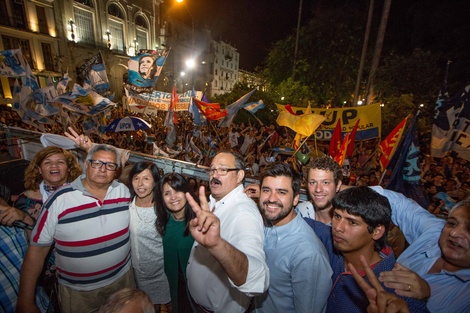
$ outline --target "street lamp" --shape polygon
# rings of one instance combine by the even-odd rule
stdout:
[[[108,49],[111,49],[111,40],[110,42],[111,32],[108,30],[107,29],[105,33],[107,37],[107,45]]]
[[[71,35],[72,41],[75,41],[74,27],[72,26],[74,26],[74,22],[73,22],[72,18],[70,18],[68,23],[69,23],[71,30]]]

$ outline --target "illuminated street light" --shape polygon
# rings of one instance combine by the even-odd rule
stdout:
[[[188,65],[189,59],[186,63],[187,66],[191,68],[191,69],[194,68],[195,64],[194,60],[195,50],[195,22],[194,17],[186,4],[185,2],[184,4],[184,0],[176,0],[176,2],[181,3],[184,5],[191,18],[191,32],[192,30],[191,37],[191,56],[193,65],[190,67],[190,65]],[[192,71],[192,77],[191,82],[194,87],[194,71]]]
[[[75,41],[74,27],[74,23],[71,17],[69,21],[70,22],[68,22],[70,26],[71,30],[71,35],[72,41]]]
[[[105,34],[107,37],[107,45],[108,49],[111,49],[111,39],[110,41],[111,36],[111,32],[108,30],[106,30]]]

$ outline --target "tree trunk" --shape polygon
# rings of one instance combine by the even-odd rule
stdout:
[[[382,16],[378,32],[377,37],[376,43],[374,51],[373,58],[369,75],[366,92],[366,104],[370,104],[374,97],[374,81],[380,58],[383,45],[384,38],[387,24],[390,11],[390,8],[392,0],[385,0],[383,9]]]

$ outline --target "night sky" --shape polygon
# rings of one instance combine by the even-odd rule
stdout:
[[[217,40],[222,40],[236,47],[240,55],[240,68],[251,71],[257,66],[261,66],[273,42],[284,38],[296,29],[299,5],[299,0],[185,0],[187,5],[195,19],[198,25],[208,25],[212,32],[212,39]],[[307,21],[311,11],[310,7],[314,0],[303,0],[303,13],[302,22]],[[183,19],[186,12],[182,11]]]
[[[300,0],[185,0],[186,4],[194,17],[197,27],[207,25],[212,31],[212,39],[227,41],[237,48],[240,55],[240,68],[251,71],[257,66],[261,66],[274,42],[285,38],[294,32],[297,26],[298,13]],[[406,40],[406,49],[411,49],[410,45],[420,46],[425,49],[437,47],[433,46],[436,34],[442,38],[449,38],[447,46],[456,44],[456,49],[461,51],[469,48],[468,34],[470,30],[470,23],[468,17],[470,10],[470,0],[392,0],[391,12],[387,29],[386,44],[390,43],[400,45],[400,39]],[[364,16],[366,16],[369,0],[303,0],[301,25],[305,25],[313,15],[313,7],[330,6],[340,7],[347,2],[364,8]],[[409,14],[418,7],[425,19],[421,19],[422,25],[416,25],[415,15]],[[381,13],[381,4],[383,0],[375,1],[376,7],[374,20],[378,23]],[[191,24],[187,10],[176,10],[188,19],[186,23]],[[166,0],[164,5],[171,5],[174,0]],[[415,39],[415,34],[419,35],[420,42]],[[426,32],[431,33],[427,37]],[[457,28],[460,33],[456,33]]]

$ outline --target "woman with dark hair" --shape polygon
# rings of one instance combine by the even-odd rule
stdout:
[[[170,287],[172,306],[172,313],[181,313],[192,312],[186,281],[186,267],[194,240],[189,231],[189,223],[195,216],[189,204],[186,199],[185,194],[190,193],[192,197],[198,201],[188,181],[180,174],[172,172],[164,175],[160,183],[160,188],[162,204],[157,207],[157,230],[163,236],[164,258],[164,263],[165,271]]]
[[[156,312],[160,312],[160,305],[170,302],[170,294],[168,282],[164,271],[163,248],[162,238],[159,232],[157,232],[155,226],[157,222],[157,213],[160,209],[159,200],[161,198],[158,186],[160,181],[159,169],[154,163],[143,161],[135,164],[129,172],[129,180],[128,185],[132,199],[129,206],[130,216],[130,232],[132,264],[134,271],[137,287],[147,293],[150,297],[155,307]]]

